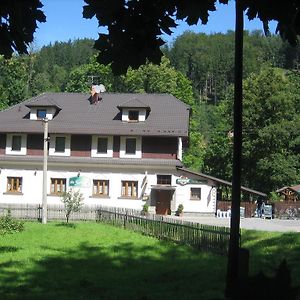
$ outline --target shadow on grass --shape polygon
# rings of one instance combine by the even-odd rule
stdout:
[[[16,251],[21,250],[20,248],[12,246],[0,246],[0,255],[1,253],[14,252],[18,252]]]
[[[209,255],[200,255],[194,250],[180,246],[166,247],[157,254],[155,246],[138,246],[129,242],[117,244],[113,247],[93,246],[83,243],[78,247],[71,250],[65,250],[56,256],[52,255],[36,261],[33,268],[18,274],[3,270],[1,275],[3,284],[0,288],[0,299],[66,299],[130,299],[149,300],[170,299],[174,300],[213,299],[221,299],[223,295],[224,283],[225,258]]]
[[[257,274],[261,271],[268,275],[273,275],[281,262],[285,259],[288,267],[291,271],[292,286],[299,288],[300,286],[300,235],[293,233],[265,233],[262,240],[261,235],[262,234],[255,231],[244,231],[242,235],[242,245],[250,250],[250,270],[252,274]]]
[[[71,228],[75,229],[76,228],[76,224],[72,223],[66,223],[60,222],[62,223],[58,223],[54,225],[57,227]]]

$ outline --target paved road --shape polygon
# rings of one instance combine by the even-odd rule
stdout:
[[[249,218],[243,218],[240,223],[241,228],[255,230],[269,231],[288,232],[300,232],[300,220],[291,220],[271,219]],[[204,217],[206,216],[198,217],[192,217],[185,216],[181,217],[175,217],[180,218],[187,221],[196,222],[203,224],[219,226],[225,226],[230,227],[230,219],[228,218]]]

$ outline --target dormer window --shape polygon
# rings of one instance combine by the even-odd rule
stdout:
[[[139,111],[137,110],[129,110],[128,113],[128,121],[131,122],[138,122],[139,120]]]
[[[142,122],[146,121],[146,120],[149,115],[151,110],[150,107],[139,100],[135,98],[133,98],[128,101],[124,102],[124,103],[117,106],[120,111],[121,111],[122,117],[122,121],[130,123],[131,122]]]
[[[47,115],[47,110],[45,109],[37,109],[37,119],[45,119]]]

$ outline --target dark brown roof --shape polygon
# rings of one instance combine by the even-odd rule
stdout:
[[[150,159],[142,158],[144,159],[126,158],[105,158],[83,157],[68,157],[68,158],[61,156],[49,156],[48,161],[49,165],[53,164],[57,164],[60,166],[64,164],[71,165],[75,167],[79,165],[83,165],[94,166],[96,170],[96,168],[103,167],[103,165],[112,165],[119,166],[123,165],[128,166],[128,165],[141,166],[154,166],[179,167],[184,166],[180,160],[172,159]],[[13,155],[0,155],[0,162],[4,163],[9,163],[30,164],[42,165],[43,161],[43,156],[32,156],[28,155],[24,156],[20,155],[19,156]]]
[[[31,107],[54,107],[60,110],[61,109],[55,101],[53,96],[52,98],[50,95],[51,94],[43,94],[35,98],[33,98],[34,100],[29,102],[29,103],[25,105],[30,108]]]
[[[175,136],[188,137],[188,132],[189,112],[190,108],[185,104],[174,97],[166,94],[135,94],[105,93],[101,94],[101,100],[95,104],[90,104],[90,94],[76,93],[46,93],[28,100],[0,112],[0,132],[38,133],[43,131],[43,127],[40,121],[29,120],[29,114],[30,110],[28,106],[45,103],[54,103],[61,109],[54,119],[49,121],[49,133],[86,134],[128,135],[155,136]],[[118,104],[133,101],[138,98],[144,104],[150,107],[151,111],[148,116],[145,122],[139,122],[129,123],[121,121],[121,114],[118,108]]]
[[[119,108],[143,108],[150,109],[149,105],[144,104],[143,102],[138,99],[134,97],[135,98],[130,99],[130,100],[123,103],[117,106]]]
[[[209,180],[222,185],[232,186],[232,184],[231,182],[208,175],[201,173],[195,172],[185,168],[179,167],[178,166],[178,170],[194,175],[195,175],[201,178]],[[243,191],[248,192],[252,194],[254,194],[265,197],[267,196],[266,194],[259,191],[258,191],[245,187],[242,186],[241,189]]]

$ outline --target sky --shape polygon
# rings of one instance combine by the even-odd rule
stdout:
[[[104,32],[104,29],[99,29],[96,18],[90,19],[84,19],[82,16],[83,5],[85,5],[84,0],[44,0],[40,1],[44,4],[43,10],[47,18],[47,23],[38,23],[39,28],[36,30],[35,37],[34,46],[40,48],[43,46],[56,41],[65,41],[83,38],[88,38],[97,39],[100,32]],[[198,33],[203,32],[208,34],[213,33],[225,33],[229,30],[234,30],[235,22],[234,1],[230,1],[230,5],[224,5],[220,4],[215,12],[212,12],[207,25],[188,26],[183,22],[180,23],[171,36],[165,35],[162,37],[166,42],[171,43],[178,36],[186,30],[191,30]],[[245,29],[250,31],[258,29],[262,30],[262,23],[258,20],[248,21],[247,17],[245,17]],[[274,23],[270,26],[272,34],[274,32],[275,24]]]

